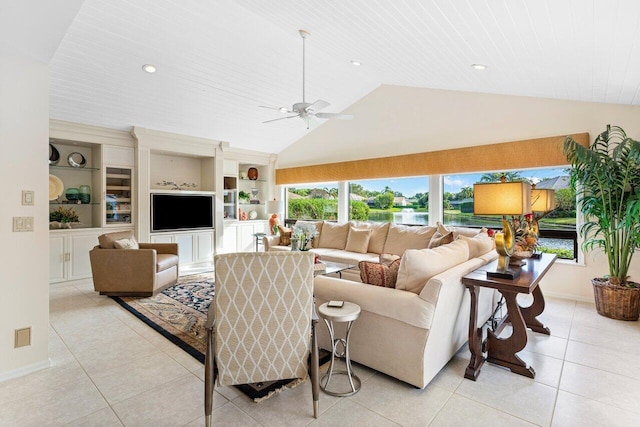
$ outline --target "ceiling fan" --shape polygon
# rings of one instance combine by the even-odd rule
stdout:
[[[310,36],[310,33],[302,29],[298,31],[303,41],[302,86],[302,102],[295,103],[290,109],[286,107],[277,108],[266,106],[259,106],[262,108],[274,109],[284,113],[294,114],[292,115],[264,121],[263,123],[268,123],[276,121],[298,117],[303,118],[309,130],[310,120],[314,117],[325,119],[332,119],[351,120],[353,115],[335,113],[319,112],[330,105],[328,102],[320,99],[312,103],[306,102],[305,93],[305,44],[306,38]]]

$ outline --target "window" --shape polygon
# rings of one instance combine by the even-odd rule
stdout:
[[[324,184],[299,185],[286,188],[287,212],[287,218],[296,219],[309,219],[332,220],[337,220],[338,216],[338,188],[337,183],[322,183]]]
[[[478,216],[473,215],[473,184],[477,182],[497,182],[504,173],[508,181],[527,180],[533,184],[539,189],[555,189],[556,208],[542,217],[539,221],[540,234],[539,245],[541,252],[556,253],[559,258],[570,259],[575,259],[577,254],[576,211],[576,197],[569,184],[569,174],[566,168],[549,168],[547,169],[529,169],[521,171],[477,173],[472,174],[444,175],[443,196],[443,220],[444,224],[474,227],[486,227],[496,229],[501,229],[500,217]]]
[[[371,180],[353,181],[349,183],[349,219],[378,222],[390,222],[402,224],[428,224],[428,195],[429,181],[428,177],[414,177],[412,178],[395,178]]]

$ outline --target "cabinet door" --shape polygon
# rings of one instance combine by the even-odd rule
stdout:
[[[195,235],[196,257],[196,262],[213,262],[213,244],[214,232],[200,232]]]
[[[73,280],[87,278],[92,276],[90,261],[89,252],[98,243],[97,234],[70,235],[68,236],[69,246],[69,273],[68,280]]]
[[[118,167],[106,167],[105,182],[105,225],[127,225],[132,224],[133,199],[132,198],[133,190],[132,186],[133,182],[133,172],[132,168]]]
[[[151,243],[173,243],[173,235],[167,234],[162,234],[160,235],[151,235],[150,238]]]
[[[195,262],[194,249],[194,234],[187,233],[185,234],[176,234],[174,238],[176,243],[178,244],[179,260],[180,264],[189,264]]]
[[[222,241],[223,247],[218,251],[221,253],[227,253],[236,252],[237,244],[237,227],[230,225],[224,227],[223,232],[223,237]]]
[[[238,225],[237,230],[237,252],[255,252],[255,246],[254,229],[252,223],[247,225]]]
[[[59,282],[65,280],[65,268],[66,264],[65,259],[65,236],[57,235],[50,235],[49,240],[49,282],[52,283]]]

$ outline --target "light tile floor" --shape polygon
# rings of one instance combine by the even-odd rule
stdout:
[[[526,378],[486,363],[477,382],[465,380],[463,376],[469,353],[464,347],[425,389],[421,390],[359,365],[354,366],[362,381],[362,390],[351,398],[337,398],[321,393],[321,417],[313,419],[309,382],[256,405],[232,387],[216,388],[213,414],[217,425],[318,426],[527,426],[623,426],[638,425],[640,385],[640,371],[635,370],[640,349],[640,322],[615,321],[597,315],[592,304],[548,298],[542,321],[553,331],[551,337],[530,332],[528,347],[519,354],[537,370],[536,380]],[[50,368],[0,383],[0,426],[203,426],[203,365],[132,316],[111,300],[95,293],[91,284],[50,288]]]

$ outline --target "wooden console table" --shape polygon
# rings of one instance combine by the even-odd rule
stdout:
[[[465,372],[465,378],[476,380],[484,363],[483,351],[487,352],[487,361],[509,368],[513,372],[532,378],[535,378],[535,371],[517,356],[518,352],[525,348],[527,341],[526,327],[536,332],[549,335],[551,331],[536,318],[544,311],[545,304],[543,295],[538,285],[541,280],[555,261],[557,255],[543,254],[540,259],[526,259],[526,265],[522,266],[519,278],[513,280],[494,278],[487,278],[486,271],[495,271],[497,264],[497,260],[482,267],[463,277],[462,282],[469,290],[471,297],[470,319],[469,326],[469,347],[471,354],[471,360]],[[495,331],[488,330],[487,339],[483,341],[483,334],[482,325],[477,326],[478,297],[479,287],[493,288],[499,291],[506,300],[507,314]],[[532,294],[533,302],[531,306],[524,308],[518,305],[516,298],[519,293]],[[503,339],[498,337],[506,323],[511,323],[513,330],[511,336]]]

